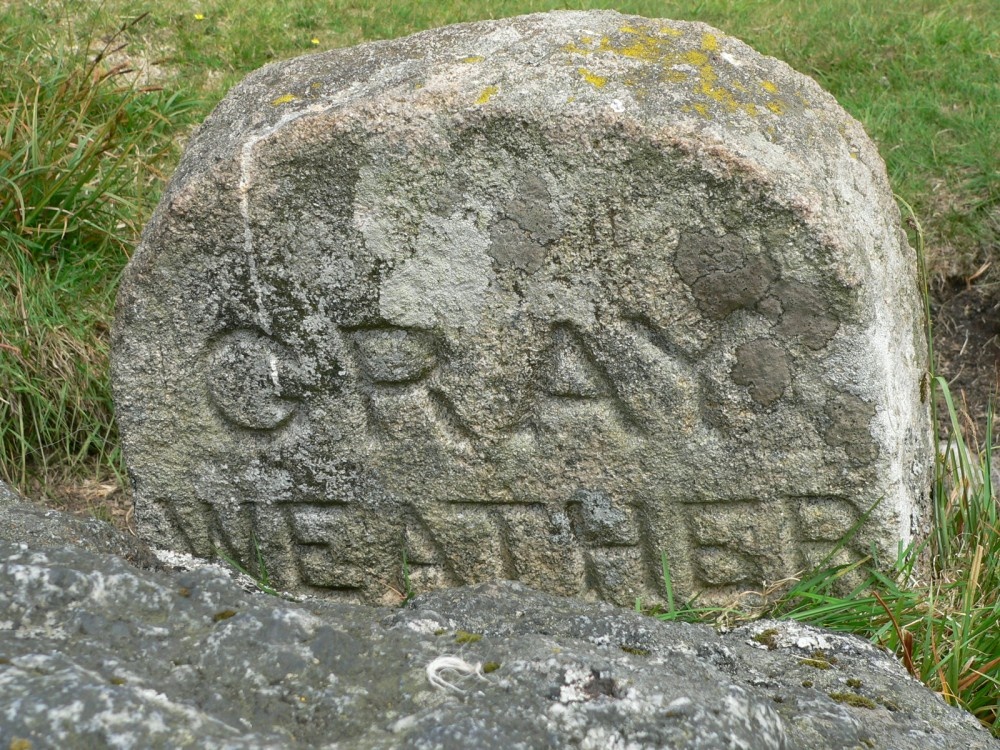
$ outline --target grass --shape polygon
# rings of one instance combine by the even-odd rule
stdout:
[[[238,561],[221,550],[215,549],[215,555],[247,579],[253,582],[260,591],[271,596],[280,597],[281,593],[273,585],[258,541],[255,535],[251,533],[251,539],[254,550],[254,570],[249,569]]]
[[[163,0],[148,14],[137,15],[127,0],[0,0],[0,476],[36,495],[51,495],[56,484],[87,481],[102,486],[121,481],[122,471],[107,377],[108,334],[117,279],[189,133],[234,82],[268,61],[452,23],[558,8],[613,7],[621,12],[706,21],[813,76],[866,125],[887,163],[890,180],[904,207],[912,206],[911,237],[927,245],[928,277],[968,279],[1000,288],[1000,51],[1000,6],[993,0],[822,0],[818,2],[737,0],[598,2],[519,0],[438,3],[332,0]],[[933,535],[920,547],[901,551],[893,575],[835,568],[814,573],[772,598],[769,613],[864,635],[894,650],[912,672],[951,702],[967,707],[999,736],[1000,636],[996,627],[1000,586],[1000,535],[990,474],[992,423],[979,453],[966,447],[946,382],[934,380],[951,425],[951,447],[938,457]],[[742,616],[732,611],[706,611],[677,602],[670,589],[668,619],[724,619]],[[868,576],[846,599],[834,593],[850,573]]]
[[[120,466],[107,375],[108,335],[117,280],[157,187],[157,166],[172,154],[176,116],[190,109],[181,95],[129,83],[127,65],[104,63],[135,24],[126,22],[99,47],[61,54],[28,46],[20,28],[0,17],[0,183],[0,456],[0,477],[23,487],[32,474],[44,476],[77,468],[116,472]]]

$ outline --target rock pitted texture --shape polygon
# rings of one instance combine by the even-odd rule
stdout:
[[[70,545],[79,546],[95,552],[107,552],[122,556],[134,564],[146,567],[155,565],[155,558],[145,544],[133,536],[123,534],[110,525],[94,518],[79,516],[37,506],[0,480],[0,540],[27,544],[32,547],[49,547]]]
[[[24,500],[19,494],[4,482],[0,481],[0,508],[21,502]]]
[[[709,26],[600,12],[547,14],[458,26],[266,66],[233,90],[196,134],[124,277],[114,338],[114,390],[141,531],[153,544],[210,556],[219,550],[253,568],[259,554],[279,586],[372,603],[398,601],[405,569],[418,590],[512,577],[553,592],[628,603],[660,596],[663,552],[668,555],[677,592],[718,600],[818,563],[875,503],[868,522],[836,562],[875,546],[885,561],[913,534],[925,511],[931,432],[919,389],[925,362],[913,254],[905,242],[882,162],[860,126],[811,80]]]
[[[970,715],[949,706],[907,675],[893,658],[861,640],[791,623],[761,622],[721,636],[707,627],[664,623],[624,609],[543,594],[511,581],[432,592],[397,610],[316,600],[296,604],[242,590],[213,565],[186,572],[141,571],[118,557],[68,545],[47,548],[8,541],[0,534],[0,747],[69,750],[103,748],[319,748],[370,749],[561,748],[788,749],[983,750],[1000,747]],[[440,656],[476,670],[469,674],[433,669]]]

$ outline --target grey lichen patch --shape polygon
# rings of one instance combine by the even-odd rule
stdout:
[[[399,328],[371,328],[354,331],[351,337],[357,349],[358,361],[373,383],[405,383],[418,380],[436,365],[433,338],[425,331],[410,331]]]
[[[379,300],[381,314],[387,321],[405,327],[432,329],[439,327],[475,329],[480,323],[485,294],[491,278],[488,237],[471,222],[463,219],[444,219],[428,215],[415,242],[415,255],[395,268],[381,286]]]
[[[715,236],[699,233],[681,233],[675,263],[678,273],[690,288],[700,310],[711,319],[722,320],[735,310],[752,307],[765,296],[768,289],[779,274],[777,264],[766,254],[753,252],[744,238],[734,235]]]
[[[780,335],[789,339],[796,339],[815,351],[824,348],[830,341],[839,329],[840,323],[828,310],[823,294],[817,287],[790,280],[783,280],[776,284],[772,292],[780,305],[781,311],[776,331]]]
[[[735,384],[747,386],[752,399],[764,407],[771,405],[781,398],[792,379],[791,367],[786,352],[768,339],[759,339],[739,346],[736,351],[736,364],[730,373]]]
[[[538,270],[544,262],[545,254],[545,247],[530,235],[531,234],[514,221],[509,219],[504,219],[499,221],[490,228],[491,244],[488,253],[502,268],[509,267],[532,273]]]
[[[562,233],[559,219],[552,207],[553,198],[545,181],[541,176],[534,174],[525,177],[517,187],[513,197],[503,205],[503,215],[513,221],[521,228],[531,234],[532,238],[541,243],[552,241],[559,238]]]
[[[490,227],[491,244],[489,254],[502,268],[509,267],[532,273],[540,268],[547,255],[546,245],[562,235],[562,224],[553,208],[553,198],[544,179],[536,174],[529,174],[518,182],[511,198],[500,205],[499,220]]]
[[[875,406],[850,393],[842,392],[837,394],[828,401],[825,408],[826,415],[830,421],[829,426],[824,433],[825,442],[834,447],[842,447],[850,457],[859,461],[872,461],[878,454],[878,448],[872,437],[869,425],[875,414]]]

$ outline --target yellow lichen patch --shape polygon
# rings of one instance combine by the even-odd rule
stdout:
[[[294,101],[299,98],[293,94],[289,93],[283,95],[276,98],[271,101],[271,105],[276,107]]]
[[[763,89],[768,92],[773,94],[778,92],[778,87],[773,82],[766,80],[760,82],[760,84]]]
[[[685,108],[707,118],[717,115],[713,102],[730,112],[742,112],[751,117],[758,117],[764,104],[744,84],[728,75],[722,80],[712,64],[711,55],[721,49],[723,36],[709,33],[703,34],[698,49],[677,49],[675,38],[683,35],[681,31],[665,26],[660,27],[627,25],[619,27],[617,34],[601,37],[595,45],[591,37],[581,37],[578,43],[570,43],[561,48],[566,52],[589,56],[602,53],[607,53],[657,65],[659,69],[658,79],[661,83],[686,84],[695,98],[707,100]],[[577,71],[589,83],[599,88],[605,86],[609,79],[592,73],[581,66]],[[625,85],[637,90],[645,80],[633,76],[624,80]],[[770,111],[780,114],[786,106],[783,100],[774,100],[781,111],[768,104]],[[769,91],[770,82],[761,82],[762,87]],[[697,75],[692,74],[690,67],[697,68]]]
[[[581,66],[578,70],[578,72],[583,78],[587,82],[597,88],[602,88],[606,85],[607,81],[606,77],[596,75]]]
[[[498,93],[499,87],[491,85],[484,88],[476,101],[476,105],[483,105],[489,102],[492,97]]]
[[[662,61],[673,53],[672,40],[655,35],[646,31],[633,29],[629,33],[631,39],[626,43],[615,44],[607,37],[602,37],[598,51],[611,52],[626,57],[651,62],[657,62]]]
[[[716,85],[718,81],[718,75],[709,63],[699,68],[700,81],[696,91],[725,107],[727,111],[733,112],[740,110],[753,117],[757,116],[758,112],[756,105],[751,102],[741,102],[728,90],[722,86]]]
[[[699,66],[707,65],[708,57],[702,52],[692,50],[685,53],[683,56],[684,61],[692,65]]]
[[[469,64],[473,64],[481,62],[485,59],[483,56],[475,55],[464,57],[461,62]]]
[[[619,28],[620,33],[628,36],[618,42],[603,35],[594,47],[594,38],[586,35],[580,38],[580,44],[570,42],[562,47],[564,52],[588,55],[598,52],[611,53],[625,57],[652,62],[666,62],[670,56],[677,57],[672,47],[672,37],[680,36],[681,32],[669,27],[649,28],[639,28],[627,25]]]
[[[775,114],[780,115],[784,114],[786,108],[786,104],[782,100],[778,99],[777,100],[773,100],[767,103],[767,108]]]
[[[711,65],[704,65],[699,69],[700,81],[699,90],[702,94],[719,103],[724,105],[728,110],[732,111],[738,109],[738,104],[732,94],[724,88],[714,85],[717,81],[718,77]]]

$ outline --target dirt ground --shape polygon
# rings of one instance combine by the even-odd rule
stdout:
[[[991,402],[996,399],[1000,374],[1000,297],[994,285],[970,285],[963,282],[942,282],[934,292],[932,311],[934,343],[938,374],[948,380],[956,407],[963,415],[965,432],[970,444],[982,447],[985,443],[986,418]],[[993,435],[995,445],[998,431],[994,426]],[[942,423],[942,429],[948,426]]]

